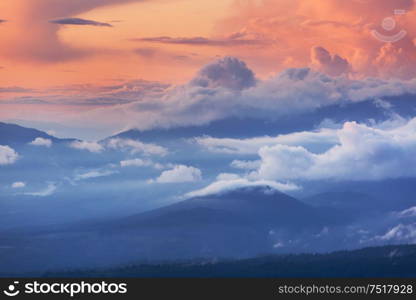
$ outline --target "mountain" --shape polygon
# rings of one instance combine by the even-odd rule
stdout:
[[[352,251],[335,252],[327,254],[308,254],[267,256],[242,260],[220,261],[209,261],[205,260],[195,261],[181,261],[156,265],[148,264],[129,265],[125,267],[109,269],[93,269],[78,271],[43,274],[43,277],[62,278],[86,277],[99,278],[155,278],[159,277],[168,278],[414,278],[416,274],[416,245],[402,245],[400,246],[389,246],[368,248]]]
[[[206,135],[221,138],[247,138],[267,135],[272,136],[300,131],[313,130],[325,120],[330,120],[336,123],[341,123],[349,121],[365,122],[369,120],[382,121],[389,119],[392,112],[396,112],[405,117],[411,117],[416,115],[416,101],[412,101],[414,96],[406,95],[405,96],[395,97],[384,99],[386,106],[391,106],[389,111],[382,107],[376,102],[371,100],[353,103],[339,104],[320,108],[314,111],[300,114],[295,118],[293,116],[265,117],[260,118],[250,117],[229,117],[225,119],[213,121],[209,124],[170,128],[162,129],[140,130],[134,129],[122,132],[109,138],[122,138],[137,139],[147,142],[165,143],[168,141],[191,138]]]
[[[70,142],[75,140],[73,139],[60,139],[52,136],[44,132],[35,129],[23,127],[18,125],[5,123],[0,123],[0,145],[19,146],[27,144],[38,138],[50,139],[52,142],[57,143]]]
[[[264,187],[244,188],[216,195],[193,198],[162,208],[128,217],[112,220],[88,222],[77,225],[59,226],[49,226],[45,228],[27,230],[20,232],[15,230],[1,233],[0,244],[5,243],[11,247],[18,245],[18,249],[0,257],[0,266],[5,270],[9,265],[16,269],[41,269],[46,267],[54,269],[66,267],[105,266],[117,265],[134,261],[161,261],[181,259],[226,257],[233,258],[246,258],[265,253],[300,251],[305,249],[294,244],[287,247],[276,246],[279,241],[311,236],[320,232],[327,226],[335,226],[343,222],[336,214],[309,206],[289,196],[265,186]]]

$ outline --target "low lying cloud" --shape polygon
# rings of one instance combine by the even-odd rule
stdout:
[[[333,76],[339,76],[343,74],[346,74],[351,71],[350,63],[345,59],[337,55],[331,55],[325,48],[321,47],[313,47],[311,51],[311,63],[313,68],[326,74]]]
[[[245,187],[263,186],[267,186],[283,192],[294,191],[300,189],[297,185],[290,183],[280,183],[275,181],[267,180],[258,180],[252,181],[248,179],[244,178],[237,178],[233,176],[220,176],[218,181],[215,182],[202,189],[190,192],[185,195],[186,198],[199,197],[224,193],[233,190]]]
[[[47,187],[44,189],[37,192],[32,192],[24,193],[24,195],[38,197],[45,197],[53,195],[57,189],[58,188],[56,184],[54,183],[49,183]]]
[[[39,137],[37,138],[31,142],[29,144],[33,146],[37,146],[50,148],[51,147],[53,143],[52,140]]]
[[[306,147],[283,144],[262,147],[258,152],[261,159],[261,164],[258,170],[251,173],[251,177],[255,179],[274,180],[321,180],[325,179],[334,180],[380,180],[389,178],[410,177],[416,176],[416,171],[408,166],[416,164],[416,158],[414,154],[416,150],[416,118],[399,127],[382,129],[354,122],[346,122],[342,129],[334,130],[339,142],[328,150],[317,154],[310,151]]]
[[[95,178],[104,177],[110,176],[117,173],[116,171],[106,170],[94,170],[83,173],[82,173],[75,176],[74,179],[76,181],[86,180]]]
[[[234,168],[245,170],[254,170],[261,166],[261,161],[259,160],[248,161],[238,160],[233,160],[230,166]]]
[[[133,39],[134,41],[164,44],[182,45],[199,46],[230,47],[241,46],[246,46],[264,44],[268,43],[268,41],[251,36],[248,35],[243,32],[238,33],[229,35],[224,37],[214,38],[200,37],[202,36],[192,37],[170,37],[168,36],[150,37]]]
[[[15,163],[19,157],[18,153],[15,150],[8,146],[0,146],[0,165],[7,165]]]
[[[159,183],[179,183],[194,182],[202,180],[202,171],[197,168],[190,166],[180,165],[176,165],[170,170],[165,171],[155,180],[148,181],[150,183],[154,182]]]
[[[99,22],[91,20],[84,19],[78,18],[64,18],[60,19],[56,19],[48,22],[56,24],[61,25],[70,25],[89,26],[110,27],[114,27],[111,24],[107,23]]]

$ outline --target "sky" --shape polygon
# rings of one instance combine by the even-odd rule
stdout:
[[[171,109],[182,98],[187,107],[202,99],[195,89],[207,88],[201,81],[207,80],[223,93],[216,101],[227,99],[226,94],[236,90],[253,90],[257,85],[257,93],[271,90],[276,81],[273,76],[291,68],[307,68],[333,78],[342,78],[344,83],[364,84],[371,78],[387,81],[396,87],[415,86],[410,83],[416,75],[416,20],[413,0],[319,0],[227,0],[219,1],[197,0],[3,0],[0,4],[0,39],[3,45],[0,49],[0,121],[16,122],[55,132],[60,136],[71,136],[97,139],[111,133],[130,128],[148,129],[153,126],[165,127],[190,124],[185,115]],[[208,122],[220,117],[218,112],[205,115],[206,107],[201,106],[202,120]],[[254,82],[247,87],[242,81],[230,83],[235,76]],[[235,62],[220,60],[225,57],[235,57],[245,66],[240,66]],[[397,41],[390,42],[382,39],[397,36]],[[79,133],[82,128],[87,128],[88,134]],[[252,94],[245,101],[259,97]],[[149,110],[150,103],[158,108]]]

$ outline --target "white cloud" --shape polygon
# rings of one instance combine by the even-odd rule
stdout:
[[[416,164],[416,117],[404,125],[394,128],[383,129],[370,127],[366,125],[349,122],[345,123],[342,129],[334,130],[338,138],[339,143],[323,153],[314,153],[302,146],[294,146],[282,144],[262,147],[259,151],[262,166],[256,171],[251,173],[251,178],[273,180],[319,180],[323,179],[340,180],[377,180],[389,178],[416,176],[416,169],[407,167]]]
[[[15,182],[10,186],[15,189],[22,188],[26,187],[26,183],[24,182]]]
[[[0,146],[0,165],[7,165],[12,164],[16,162],[19,156],[17,152],[15,150],[8,146]]]
[[[313,152],[322,152],[340,142],[335,130],[324,128],[317,131],[306,132],[300,132],[272,137],[267,136],[263,137],[258,137],[246,139],[221,138],[205,137],[195,138],[196,143],[210,151],[215,152],[233,154],[257,154],[262,147],[275,145],[278,144],[294,146],[301,146]]]
[[[413,244],[416,243],[416,224],[414,223],[412,224],[399,224],[388,230],[385,234],[377,236],[373,238],[375,241],[379,241],[387,243]]]
[[[96,142],[80,141],[75,141],[70,144],[70,147],[80,150],[86,150],[93,153],[100,153],[100,152],[104,151],[104,147],[100,144]]]
[[[74,177],[74,180],[77,181],[90,179],[95,178],[110,176],[117,173],[116,171],[107,170],[101,171],[103,170],[93,170],[88,172],[79,174]]]
[[[147,159],[143,159],[135,158],[137,159],[133,159],[120,161],[120,166],[124,168],[127,167],[151,167],[158,170],[169,168],[171,168],[175,165],[169,164],[164,165],[160,163],[154,162],[151,160]]]
[[[37,138],[28,144],[35,146],[48,147],[48,148],[52,146],[52,140],[39,137]]]
[[[49,183],[47,187],[44,189],[40,191],[36,192],[24,193],[24,195],[39,197],[46,197],[54,194],[57,189],[57,187],[55,183]]]
[[[197,168],[190,166],[181,165],[177,165],[173,167],[173,169],[162,172],[162,173],[155,181],[151,181],[149,182],[166,183],[177,183],[194,182],[202,180],[202,171]]]
[[[202,189],[190,192],[185,195],[186,198],[197,197],[201,197],[209,195],[219,194],[227,192],[233,190],[245,187],[262,186],[268,186],[275,189],[283,192],[299,190],[301,188],[296,185],[291,183],[281,183],[273,181],[263,180],[251,181],[245,178],[225,177],[219,177],[220,180],[213,183]]]
[[[218,175],[216,179],[218,180],[216,181],[226,181],[238,179],[242,178],[239,176],[241,175],[231,173],[222,173]]]
[[[88,116],[80,116],[84,119],[91,120],[98,122],[112,120],[114,128],[136,128],[142,130],[206,124],[212,121],[232,116],[262,118],[276,118],[311,111],[326,106],[366,100],[377,98],[416,93],[416,79],[407,80],[366,78],[361,80],[351,79],[345,76],[337,77],[332,77],[308,68],[298,69],[288,69],[268,79],[254,81],[247,67],[242,67],[242,63],[236,63],[239,67],[227,66],[226,59],[221,59],[209,65],[209,69],[214,73],[218,72],[222,75],[217,78],[211,77],[211,71],[204,75],[205,68],[192,80],[187,84],[170,88],[166,90],[164,95],[158,98],[150,97],[141,98],[135,102],[88,112]]]
[[[135,154],[140,153],[146,155],[153,155],[164,156],[168,154],[168,150],[165,148],[158,145],[152,144],[148,144],[135,140],[130,139],[112,138],[107,143],[107,147],[111,149],[115,149],[128,150],[131,154]]]

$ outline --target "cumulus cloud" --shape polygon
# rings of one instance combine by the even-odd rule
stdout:
[[[61,19],[57,19],[49,21],[51,23],[62,25],[68,25],[91,26],[108,27],[112,27],[112,25],[108,23],[99,22],[92,20],[83,19],[79,18],[63,18]]]
[[[15,150],[8,146],[0,146],[0,165],[7,165],[15,163],[19,157],[18,153]]]
[[[261,161],[259,160],[247,161],[239,160],[235,160],[231,162],[231,167],[239,169],[248,170],[252,170],[256,169],[261,166]]]
[[[44,138],[39,137],[37,138],[28,144],[35,146],[46,147],[48,148],[51,147],[53,143],[52,140]]]
[[[137,140],[117,138],[114,138],[109,140],[106,144],[108,148],[113,149],[126,150],[130,152],[131,154],[135,154],[140,153],[146,155],[154,155],[163,156],[167,155],[168,151],[167,149],[159,145],[143,143]]]
[[[24,193],[24,195],[38,197],[45,197],[53,195],[57,189],[58,188],[56,184],[54,183],[49,183],[47,187],[44,189],[37,192],[32,192]]]
[[[86,150],[93,153],[101,153],[103,150],[104,152],[104,147],[100,144],[96,142],[80,141],[75,141],[71,143],[70,142],[70,147],[80,150]]]
[[[17,189],[26,187],[26,183],[24,182],[14,182],[11,186],[12,188]]]
[[[172,168],[174,169],[164,171],[156,180],[149,182],[166,183],[177,183],[194,182],[202,180],[202,171],[197,168],[190,166],[181,165],[177,165]]]
[[[258,152],[262,162],[259,169],[251,173],[252,178],[272,180],[320,180],[324,179],[335,180],[379,180],[389,178],[410,177],[416,175],[415,169],[406,167],[416,163],[416,158],[413,154],[416,150],[416,119],[412,119],[404,125],[394,128],[380,129],[353,122],[346,122],[342,129],[334,130],[339,139],[339,143],[322,153],[314,153],[302,146],[293,146],[282,144],[262,147]]]
[[[248,179],[244,178],[237,178],[233,176],[221,176],[218,181],[215,182],[202,189],[190,192],[185,195],[186,198],[196,197],[200,197],[224,193],[233,190],[245,187],[263,186],[267,186],[283,192],[298,190],[300,188],[296,185],[291,183],[280,183],[275,181],[269,180],[258,180],[252,181]]]

